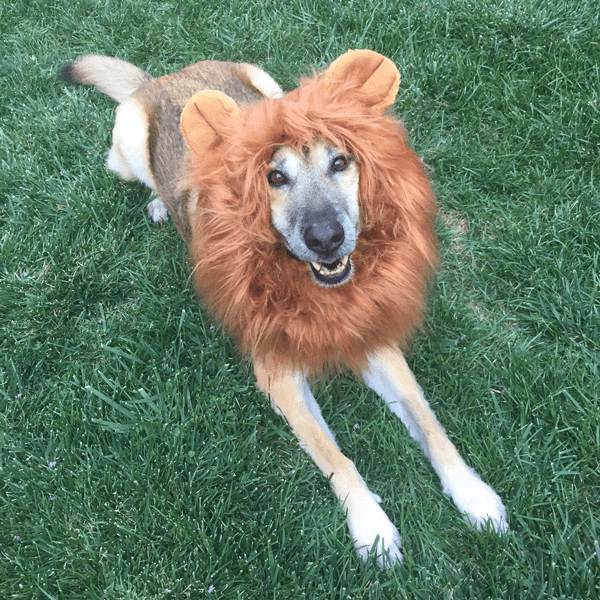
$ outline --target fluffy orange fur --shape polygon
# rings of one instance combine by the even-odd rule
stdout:
[[[268,362],[273,369],[302,369],[309,375],[344,364],[356,371],[365,366],[367,354],[394,343],[403,347],[422,321],[428,282],[436,262],[436,240],[433,224],[436,207],[432,190],[420,160],[408,145],[402,124],[392,117],[374,115],[368,105],[371,100],[352,84],[334,84],[318,76],[302,81],[299,87],[280,100],[267,100],[243,109],[242,117],[223,124],[218,138],[201,158],[193,158],[191,183],[201,191],[192,224],[193,238],[189,248],[198,292],[244,353]],[[284,144],[299,149],[318,139],[328,140],[356,158],[360,169],[359,191],[362,231],[352,258],[355,270],[352,279],[339,287],[327,288],[315,284],[306,264],[289,257],[270,221],[270,196],[266,177],[268,164],[276,147]]]

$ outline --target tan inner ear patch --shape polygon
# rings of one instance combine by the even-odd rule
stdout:
[[[195,154],[202,154],[219,136],[220,125],[231,118],[241,118],[241,111],[233,100],[221,92],[215,91],[205,91],[194,95],[186,105],[182,113],[180,124],[180,128],[188,148]]]
[[[371,111],[381,114],[394,103],[400,84],[400,74],[394,63],[389,59],[378,53],[370,50],[350,50],[334,61],[325,74],[325,78],[332,83],[350,80],[360,84],[360,90],[372,98]]]

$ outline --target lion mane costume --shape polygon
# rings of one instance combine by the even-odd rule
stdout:
[[[378,348],[398,343],[402,348],[423,319],[427,283],[436,264],[436,240],[433,223],[437,207],[423,165],[408,144],[402,123],[386,111],[394,101],[401,80],[393,62],[371,51],[349,51],[332,64],[326,72],[301,81],[299,87],[280,99],[268,99],[241,109],[220,92],[199,93],[188,104],[182,118],[182,131],[192,152],[191,185],[199,190],[197,205],[190,209],[193,235],[189,247],[196,288],[211,312],[221,320],[227,332],[237,341],[243,353],[261,357],[275,366],[292,366],[310,375],[344,364],[356,372],[365,367],[366,355]],[[271,223],[266,167],[276,147],[287,145],[298,150],[318,139],[326,139],[354,157],[360,168],[359,193],[362,229],[353,255],[354,273],[352,279],[340,287],[326,288],[315,285],[306,266],[289,255]]]

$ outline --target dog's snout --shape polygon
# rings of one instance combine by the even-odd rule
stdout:
[[[342,244],[345,238],[344,229],[338,220],[334,218],[322,218],[310,224],[304,231],[304,240],[308,248],[323,257],[332,257]]]

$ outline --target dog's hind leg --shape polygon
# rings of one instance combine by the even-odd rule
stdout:
[[[506,510],[500,498],[492,488],[481,480],[478,474],[467,466],[437,420],[400,351],[396,348],[389,348],[378,353],[370,358],[368,369],[363,372],[363,380],[384,399],[391,411],[399,417],[407,427],[412,437],[419,442],[441,480],[443,491],[450,496],[468,521],[481,530],[488,521],[498,533],[505,533],[508,529]]]
[[[125,180],[138,180],[156,192],[157,186],[150,166],[149,137],[149,123],[147,113],[135,98],[128,98],[117,107],[115,123],[113,130],[113,144],[107,155],[107,166]],[[169,214],[161,198],[157,197],[148,204],[148,215],[156,224],[167,220]]]
[[[275,410],[283,415],[298,438],[302,447],[314,460],[325,476],[330,479],[333,490],[347,512],[347,522],[359,556],[365,560],[371,552],[376,553],[379,567],[387,567],[402,560],[400,534],[379,505],[379,498],[371,492],[357,470],[353,462],[342,454],[331,432],[323,420],[321,413],[302,373],[295,371],[273,374],[262,362],[254,360],[254,368],[259,389],[269,397]]]
[[[137,179],[152,189],[156,190],[156,184],[151,170],[149,148],[149,123],[147,114],[143,106],[133,98],[129,98],[117,106],[114,128],[112,134],[113,144],[107,156],[107,166],[126,180],[133,180]]]

